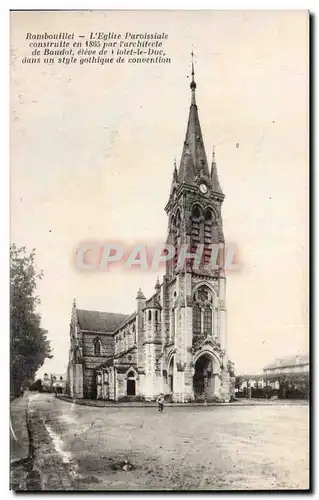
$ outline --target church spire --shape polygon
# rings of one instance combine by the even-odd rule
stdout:
[[[178,175],[176,162],[176,158],[174,158],[174,168],[173,177],[173,181],[178,182]]]
[[[191,97],[191,103],[192,105],[196,105],[195,91],[196,89],[195,75],[194,66],[194,55],[193,50],[191,54],[192,58],[192,65],[191,80],[190,87],[192,92]]]
[[[200,124],[199,119],[195,93],[196,88],[194,64],[194,54],[192,51],[192,64],[190,90],[191,88],[191,103],[186,134],[179,170],[179,178],[180,182],[192,183],[199,178],[205,177],[209,179],[209,171]]]
[[[215,156],[215,146],[213,146],[212,164],[211,169],[211,178],[212,188],[213,192],[218,194],[223,195],[222,189],[221,189],[219,181],[217,172],[217,168]]]

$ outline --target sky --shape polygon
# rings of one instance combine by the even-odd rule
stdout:
[[[70,314],[74,297],[79,308],[126,313],[134,312],[138,287],[148,296],[152,294],[158,273],[116,270],[112,272],[85,272],[74,265],[74,251],[83,241],[165,241],[168,221],[163,208],[168,200],[175,156],[179,164],[186,128],[190,102],[189,79],[192,47],[195,53],[196,97],[206,151],[209,160],[215,144],[218,175],[225,197],[222,213],[226,241],[237,244],[242,269],[227,274],[227,330],[228,352],[239,373],[255,373],[277,357],[308,352],[308,13],[304,11],[211,11],[33,12],[11,12],[11,241],[29,249],[36,248],[36,263],[45,276],[38,286],[43,327],[48,330],[54,356],[39,371],[65,373],[68,359]],[[96,32],[167,32],[166,51],[172,64],[76,65],[21,64],[27,52],[25,32],[45,32]]]

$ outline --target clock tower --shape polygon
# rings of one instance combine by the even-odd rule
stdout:
[[[219,184],[214,150],[210,169],[207,160],[196,101],[196,88],[194,66],[192,62],[191,84],[191,102],[185,139],[178,169],[175,162],[169,199],[165,209],[168,216],[168,232],[167,243],[175,247],[175,257],[167,263],[163,292],[164,302],[167,306],[164,310],[166,329],[166,345],[167,373],[171,373],[171,377],[174,383],[170,382],[174,401],[219,398],[225,400],[229,394],[229,378],[227,370],[226,337],[226,309],[225,298],[226,282],[224,268],[224,239],[221,212],[224,195]],[[174,359],[173,367],[169,366]]]

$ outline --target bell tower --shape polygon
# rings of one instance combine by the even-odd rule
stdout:
[[[221,211],[222,204],[225,198],[219,182],[214,147],[210,169],[207,159],[196,101],[196,87],[193,59],[190,83],[191,101],[185,138],[179,168],[174,161],[173,176],[169,198],[165,210],[168,216],[168,230],[167,243],[173,246],[175,250],[174,258],[167,262],[164,284],[164,297],[168,305],[165,312],[167,329],[170,333],[166,336],[168,359],[172,359],[170,348],[174,350],[173,397],[175,401],[193,400],[200,391],[205,392],[205,400],[207,395],[227,399],[228,386],[227,375],[224,368],[227,364],[226,345],[226,313],[225,298],[226,282],[224,268],[224,238]]]
[[[211,166],[209,170],[199,118],[198,110],[196,102],[196,86],[193,61],[190,86],[191,92],[191,102],[185,139],[178,171],[175,160],[169,200],[165,208],[168,215],[168,235],[167,242],[176,248],[174,260],[168,264],[166,273],[169,280],[174,278],[182,269],[214,276],[222,271],[221,266],[217,264],[221,262],[221,254],[218,250],[223,248],[224,240],[221,213],[221,207],[224,199],[224,195],[219,184],[214,147]],[[186,266],[182,266],[182,255],[179,261],[181,245],[183,245],[183,251],[194,255],[194,259],[187,259]],[[196,254],[197,260],[193,262]]]

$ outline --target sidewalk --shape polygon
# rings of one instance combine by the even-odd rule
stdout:
[[[54,443],[55,436],[51,436],[46,425],[46,420],[51,410],[51,400],[46,395],[26,393],[23,397],[14,400],[11,404],[10,412],[12,424],[11,439],[11,448],[10,489],[14,491],[53,491],[60,490],[65,491],[74,489],[70,472],[72,464],[64,463]]]
[[[10,437],[10,462],[12,466],[28,459],[29,455],[29,439],[27,427],[27,413],[29,397],[29,393],[25,392],[23,396],[12,401],[10,405],[10,418],[11,422]]]

